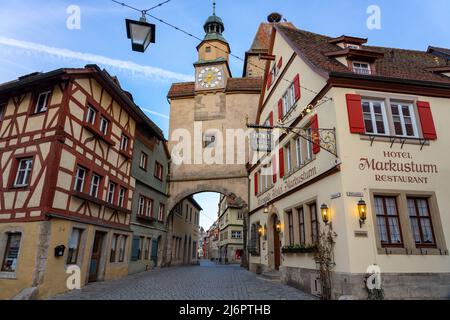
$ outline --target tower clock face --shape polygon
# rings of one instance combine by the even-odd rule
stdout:
[[[213,67],[205,67],[201,69],[200,70],[198,74],[198,78],[197,80],[198,84],[201,88],[208,89],[215,89],[220,87],[223,83],[224,75],[222,69],[217,67],[211,66]]]

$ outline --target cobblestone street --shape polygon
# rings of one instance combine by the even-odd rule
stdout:
[[[107,282],[100,282],[88,285],[81,290],[67,293],[53,298],[59,300],[181,300],[310,300],[315,298],[294,288],[273,281],[269,281],[236,265],[219,265],[206,261],[202,261],[200,266],[193,266],[166,268],[130,276],[119,280]]]

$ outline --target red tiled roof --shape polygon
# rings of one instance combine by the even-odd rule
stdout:
[[[392,48],[369,46],[362,46],[362,49],[379,52],[385,55],[375,61],[376,76],[392,78],[445,83],[450,83],[450,78],[440,74],[431,72],[427,69],[447,65],[447,61],[443,58],[427,52]],[[349,73],[353,74],[348,67],[342,64],[337,60],[331,57],[327,57],[325,53],[343,50],[342,48],[334,44],[328,42],[334,38],[290,27],[280,25],[276,28],[288,38],[294,47],[299,51],[301,55],[316,67],[326,73],[337,72]]]
[[[270,48],[271,42],[270,44],[272,32],[274,25],[284,26],[294,28],[294,24],[287,22],[282,22],[280,23],[261,23],[256,34],[250,49],[248,52],[251,53],[256,53],[267,52]]]
[[[231,78],[227,80],[227,85],[225,91],[227,92],[246,91],[255,92],[259,92],[262,88],[263,83],[262,79],[258,78]],[[185,83],[174,83],[168,93],[168,98],[177,98],[194,96],[195,92],[195,82],[187,82]]]

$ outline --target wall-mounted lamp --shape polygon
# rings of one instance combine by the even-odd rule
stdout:
[[[268,204],[266,204],[264,210],[264,214],[268,214],[269,213],[269,209]]]
[[[367,218],[367,207],[366,203],[362,198],[358,203],[358,209],[359,217],[360,227],[361,229],[364,223],[365,225],[365,222]]]
[[[262,225],[260,225],[258,229],[258,232],[260,236],[263,236],[264,234],[264,229]]]
[[[330,212],[329,208],[326,204],[322,204],[321,209],[320,207],[321,211],[322,219],[326,226],[330,221]]]
[[[281,232],[282,228],[281,222],[279,220],[276,224],[276,230],[279,234]]]

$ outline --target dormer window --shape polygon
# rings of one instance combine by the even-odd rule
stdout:
[[[365,75],[370,75],[371,73],[371,71],[370,64],[365,62],[353,62],[353,71],[358,74]]]
[[[346,44],[346,47],[351,49],[355,49],[358,50],[362,48],[358,45],[352,44]]]

